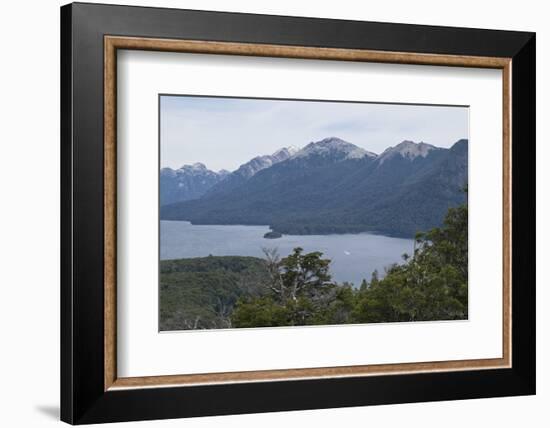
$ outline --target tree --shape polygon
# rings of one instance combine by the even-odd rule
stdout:
[[[250,327],[265,326],[322,324],[331,323],[333,317],[346,321],[353,307],[353,290],[351,285],[339,286],[331,282],[331,277],[329,271],[330,260],[322,258],[322,252],[304,253],[302,248],[298,247],[288,256],[281,259],[275,250],[264,249],[269,280],[265,286],[268,291],[268,295],[260,298],[242,298],[238,301],[232,316],[232,324],[237,327]]]
[[[354,312],[355,322],[378,322],[465,319],[468,315],[468,208],[466,204],[458,207],[449,209],[442,227],[433,229],[425,233],[417,233],[415,240],[415,249],[412,257],[405,257],[405,264],[390,266],[383,280],[373,279],[368,287],[361,287]]]
[[[250,328],[257,327],[267,327],[293,325],[291,322],[291,311],[286,307],[277,303],[269,296],[258,298],[242,298],[238,301],[231,318],[233,327],[246,327]]]
[[[333,285],[330,283],[331,277],[329,270],[330,259],[321,259],[323,254],[320,252],[312,252],[307,254],[303,254],[303,249],[297,246],[292,254],[282,259],[280,265],[280,276],[283,287],[283,294],[279,295],[281,303],[285,303],[289,300],[296,302],[301,297],[307,297],[314,298],[321,295],[325,291]]]

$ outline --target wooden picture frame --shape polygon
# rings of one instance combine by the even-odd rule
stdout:
[[[535,393],[535,231],[534,227],[535,128],[535,35],[529,33],[240,14],[84,4],[76,3],[61,8],[62,99],[62,237],[61,354],[62,420],[73,424],[240,413],[528,394]],[[410,64],[502,69],[503,95],[503,288],[502,358],[413,363],[179,375],[126,378],[117,376],[116,363],[116,54],[118,49]]]

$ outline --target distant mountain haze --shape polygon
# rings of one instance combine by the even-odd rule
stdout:
[[[160,172],[160,202],[161,206],[167,204],[200,198],[209,189],[213,186],[226,178],[231,172],[224,170],[217,172],[207,169],[205,165],[201,163],[196,163],[192,165],[183,165],[180,169],[162,168]]]
[[[284,148],[271,155],[256,157],[231,173],[215,173],[205,169],[197,180],[183,179],[200,168],[184,167],[174,174],[173,170],[161,172],[161,220],[186,220],[196,224],[220,224],[269,225],[273,230],[286,234],[316,234],[374,232],[395,236],[413,237],[416,232],[439,226],[448,208],[464,202],[466,197],[463,189],[467,184],[468,139],[459,140],[450,149],[440,148],[421,142],[405,141],[377,155],[336,137],[332,137],[308,144],[301,149]],[[188,189],[185,198],[176,203],[172,196],[179,183],[186,183],[178,188]]]

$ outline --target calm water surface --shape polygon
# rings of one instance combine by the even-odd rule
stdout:
[[[281,257],[290,254],[295,247],[302,247],[305,252],[319,251],[332,261],[330,267],[333,279],[338,282],[348,281],[358,286],[363,278],[370,279],[372,271],[377,270],[383,276],[384,268],[390,264],[402,262],[402,253],[412,254],[413,248],[413,240],[390,237],[365,233],[357,234],[309,235],[285,235],[278,239],[266,239],[262,236],[271,229],[267,226],[217,225],[194,225],[185,221],[161,221],[160,230],[160,256],[162,260],[167,259],[202,257],[210,255],[219,256],[233,255],[263,257],[262,248],[277,248]]]

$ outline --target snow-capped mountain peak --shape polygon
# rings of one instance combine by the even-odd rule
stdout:
[[[383,152],[379,157],[380,164],[382,164],[387,160],[396,156],[400,156],[407,159],[412,160],[418,157],[422,157],[424,158],[433,150],[439,150],[439,148],[429,144],[423,142],[417,143],[409,140],[405,140],[394,147],[390,147]]]
[[[313,155],[325,157],[331,156],[336,157],[340,160],[355,159],[359,159],[368,156],[376,156],[376,155],[346,141],[336,137],[329,137],[316,142],[311,142],[293,156],[293,158],[305,158]]]
[[[284,147],[278,150],[271,155],[272,158],[278,159],[285,160],[290,157],[297,153],[300,150],[294,146],[287,146],[289,147]]]
[[[283,161],[291,157],[298,150],[291,146],[289,147],[284,147],[278,150],[271,155],[264,155],[255,157],[248,162],[240,166],[234,173],[246,178],[250,178],[258,172],[262,170],[270,167],[275,164]]]
[[[203,163],[198,162],[191,165],[184,165],[179,169],[189,172],[204,172],[209,171]]]
[[[199,198],[209,189],[214,185],[224,180],[230,172],[223,170],[216,172],[208,169],[203,163],[198,162],[191,165],[184,165],[178,169],[174,169],[167,167],[161,169],[160,177],[161,185],[161,196],[160,194],[161,205],[187,200]]]
[[[174,169],[167,167],[161,169],[161,176],[168,177],[177,177],[181,180],[185,177],[224,177],[230,173],[225,170],[221,170],[218,172],[213,171],[208,169],[205,164],[198,162],[191,165],[184,165],[178,169]]]

